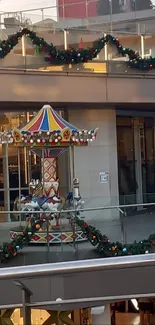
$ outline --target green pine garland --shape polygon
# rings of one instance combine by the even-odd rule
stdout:
[[[44,52],[48,55],[44,60],[52,64],[75,64],[87,62],[94,59],[99,54],[106,44],[114,45],[116,47],[118,55],[123,56],[128,56],[129,60],[127,63],[129,67],[136,68],[142,70],[150,70],[155,68],[155,57],[150,56],[150,57],[146,59],[142,59],[137,51],[135,51],[129,48],[124,48],[120,43],[119,39],[114,37],[110,35],[103,36],[102,38],[98,39],[93,42],[93,46],[89,48],[80,49],[76,49],[72,48],[67,50],[60,50],[55,47],[52,43],[48,43],[42,38],[36,35],[36,33],[26,28],[22,30],[11,36],[6,40],[0,41],[0,58],[3,58],[16,46],[23,35],[27,35],[31,40],[33,44],[37,47],[37,54],[39,50],[40,51]]]
[[[132,244],[124,245],[119,242],[111,242],[106,235],[102,235],[100,231],[93,226],[89,225],[78,217],[76,217],[76,223],[78,227],[80,227],[83,233],[93,246],[97,248],[97,252],[99,252],[102,257],[114,257],[119,256],[136,255],[150,253],[151,248],[155,245],[155,234],[150,236],[147,240],[143,240],[139,242],[135,242]],[[16,256],[18,251],[26,245],[28,245],[31,240],[33,236],[41,227],[45,221],[45,218],[32,222],[31,227],[26,226],[22,233],[18,235],[14,239],[9,242],[3,243],[0,248],[0,262],[4,262],[6,260]]]
[[[35,233],[40,229],[42,225],[45,220],[40,220],[42,219],[38,220],[37,220],[31,224],[31,227],[27,226],[25,228],[21,234],[17,235],[14,239],[9,242],[4,242],[0,247],[0,262],[4,262],[6,260],[16,256],[18,251],[18,250],[22,249],[25,245],[28,245],[32,238]]]
[[[135,255],[146,254],[150,253],[152,247],[155,246],[155,234],[151,235],[150,235],[148,239],[137,242],[135,241],[134,243],[125,245],[119,242],[110,242],[110,241],[106,235],[102,235],[100,231],[98,230],[93,226],[89,225],[78,217],[76,217],[76,222],[92,245],[96,247],[98,252],[100,253],[102,257],[111,257],[122,256]]]

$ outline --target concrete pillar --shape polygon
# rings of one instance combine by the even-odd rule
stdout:
[[[96,140],[87,147],[79,147],[75,148],[75,176],[79,178],[80,182],[80,191],[82,196],[85,201],[85,207],[94,207],[115,205],[119,205],[118,184],[117,148],[116,125],[116,113],[114,109],[103,109],[99,110],[91,109],[89,110],[69,110],[69,122],[81,129],[90,129],[99,127],[99,131]],[[113,210],[108,210],[85,213],[85,216],[89,219],[93,220],[101,217],[105,219],[112,220],[119,218],[119,214],[117,209]]]
[[[111,325],[111,318],[110,305],[107,305],[105,306],[92,308],[91,312],[92,314],[92,325]]]

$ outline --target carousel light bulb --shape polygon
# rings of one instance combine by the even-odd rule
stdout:
[[[30,143],[33,143],[33,139],[30,139]]]
[[[75,137],[72,137],[72,141],[74,142],[75,141]]]
[[[51,139],[49,139],[50,144],[52,142],[54,141]]]
[[[42,139],[42,142],[45,143],[45,139]]]
[[[76,139],[77,144],[79,141],[79,139]]]
[[[39,132],[40,136],[42,133],[40,130]]]
[[[84,130],[84,134],[87,134],[87,130]]]
[[[79,131],[79,135],[82,135],[82,131]]]
[[[82,138],[81,137],[80,142],[83,142],[85,140]]]
[[[22,138],[22,142],[24,140],[23,136]]]
[[[95,136],[92,136],[92,140],[95,140]]]
[[[61,140],[61,136],[58,136],[58,139]]]
[[[27,139],[26,138],[24,142],[27,143]]]
[[[56,144],[58,141],[57,137],[55,140]]]
[[[50,132],[48,130],[47,135],[50,135]]]
[[[39,139],[37,139],[37,142],[40,143],[42,141]]]
[[[92,138],[88,141],[92,142],[94,140]]]

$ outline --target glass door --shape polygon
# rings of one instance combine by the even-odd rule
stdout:
[[[120,200],[120,204],[126,204],[135,203],[136,199],[137,184],[135,174],[135,164],[134,141],[134,131],[132,118],[128,117],[118,117],[117,120],[117,135],[118,157],[118,175]]]
[[[143,195],[143,199],[145,203],[150,202],[154,202],[155,200],[155,160],[154,141],[154,119],[152,118],[145,118],[144,121],[144,148],[145,146],[144,156],[142,162],[142,175],[143,193],[147,193]]]
[[[119,184],[120,204],[127,204],[138,203],[140,204],[155,201],[155,161],[154,138],[154,118],[138,117],[117,117],[117,134],[118,156],[118,166]],[[143,209],[142,205],[139,209]]]

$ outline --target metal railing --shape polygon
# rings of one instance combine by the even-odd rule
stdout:
[[[74,273],[95,271],[99,271],[107,269],[126,268],[130,267],[147,266],[155,265],[155,253],[150,254],[122,257],[116,257],[106,258],[87,260],[76,261],[70,262],[52,263],[36,265],[22,266],[7,268],[0,268],[0,280],[7,280],[12,279],[12,280],[24,278],[24,279],[28,278],[44,276],[62,275]]]
[[[110,295],[102,296],[88,297],[65,299],[57,298],[59,299],[54,300],[31,302],[31,297],[33,293],[28,287],[30,284],[25,285],[20,279],[26,280],[31,279],[31,282],[34,278],[36,279],[42,277],[64,276],[72,274],[76,275],[89,272],[93,272],[95,278],[95,271],[114,270],[120,270],[131,267],[136,269],[140,267],[151,267],[155,266],[155,253],[150,255],[133,256],[118,258],[90,260],[71,262],[63,263],[47,264],[43,264],[35,266],[17,267],[11,268],[0,269],[0,280],[13,280],[13,283],[20,289],[22,294],[20,299],[22,303],[10,304],[5,304],[0,306],[0,309],[12,309],[21,308],[23,312],[23,325],[31,324],[31,308],[48,308],[48,306],[52,306],[58,311],[62,309],[64,310],[72,306],[74,310],[75,309],[96,306],[105,305],[113,302],[146,297],[154,297],[155,293],[139,294],[139,289],[137,290],[137,294],[129,295],[122,294],[118,295]]]
[[[110,210],[110,211],[115,210],[117,211],[114,220],[117,220],[118,226],[120,227],[121,235],[121,240],[122,244],[127,244],[128,240],[127,239],[127,233],[124,222],[125,219],[123,218],[127,216],[126,210],[129,208],[146,208],[155,206],[155,202],[150,203],[133,204],[115,205],[109,205],[94,207],[80,208],[76,209],[72,208],[64,210],[63,209],[56,212],[51,210],[49,216],[49,212],[41,210],[28,211],[24,210],[18,211],[11,211],[0,210],[0,215],[7,215],[18,214],[19,218],[15,224],[18,224],[24,226],[24,219],[22,219],[22,216],[25,216],[25,220],[28,214],[33,217],[37,219],[40,215],[44,214],[47,223],[47,227],[44,231],[40,230],[38,234],[46,233],[46,238],[47,252],[49,253],[50,249],[50,245],[49,236],[51,231],[49,229],[49,223],[51,219],[51,215],[56,213],[60,218],[60,233],[65,232],[65,228],[62,227],[62,221],[67,218],[69,221],[70,232],[74,233],[73,234],[73,247],[75,251],[78,249],[78,242],[76,239],[75,235],[77,231],[76,223],[75,218],[81,213],[83,214],[79,217],[82,219],[89,217],[89,212],[100,212]],[[107,221],[106,220],[100,216],[99,221],[104,227]],[[96,223],[96,216],[87,223]],[[14,222],[9,223],[9,224],[13,228]],[[112,216],[110,221],[113,222]],[[0,224],[8,224],[4,222]],[[87,217],[85,216],[87,213]]]

